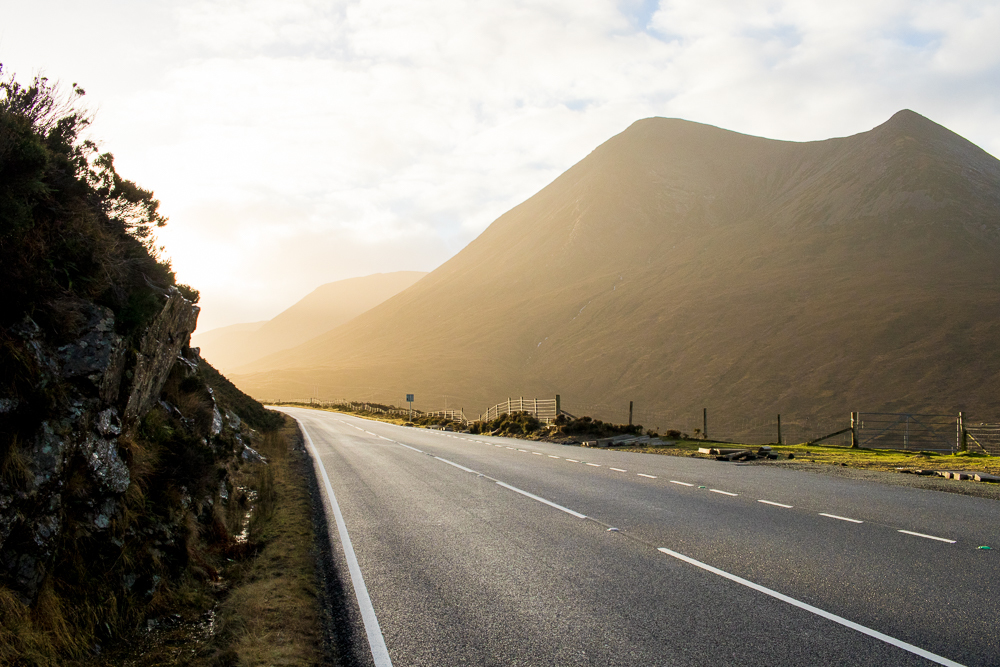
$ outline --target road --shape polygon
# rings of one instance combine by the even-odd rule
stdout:
[[[1000,505],[992,500],[850,480],[762,465],[741,465],[680,457],[648,455],[403,427],[331,412],[283,408],[300,422],[340,515],[329,511],[331,544],[348,606],[350,664],[411,666],[488,665],[1000,665]]]

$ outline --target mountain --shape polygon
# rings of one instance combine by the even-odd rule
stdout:
[[[602,145],[531,198],[500,217],[466,248],[417,284],[348,323],[305,344],[248,365],[234,381],[257,398],[351,397],[400,402],[405,392],[417,394],[418,406],[437,410],[447,404],[478,411],[509,396],[562,396],[565,410],[622,418],[629,401],[657,416],[700,415],[702,406],[723,418],[793,415],[845,419],[849,411],[968,411],[977,419],[994,418],[1000,363],[995,344],[1000,335],[1000,162],[970,141],[906,109],[872,130],[848,137],[802,143],[771,140],[677,119],[651,118],[637,122]]]
[[[237,324],[197,334],[192,337],[192,344],[201,347],[201,353],[223,372],[228,372],[276,352],[294,347],[331,330],[375,306],[420,280],[427,273],[411,271],[401,271],[336,281],[321,286],[271,320],[257,323]]]

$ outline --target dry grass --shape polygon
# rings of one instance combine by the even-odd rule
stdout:
[[[297,435],[296,426],[290,420],[285,429],[267,436],[259,451],[268,458],[269,466],[259,466],[252,472],[258,496],[250,521],[249,542],[261,545],[257,556],[231,573],[238,582],[218,609],[218,636],[222,645],[217,656],[222,663],[245,665],[312,665],[324,663],[319,587],[314,552],[314,536],[311,518],[312,502],[306,482],[309,462],[304,453],[291,451],[289,445]]]

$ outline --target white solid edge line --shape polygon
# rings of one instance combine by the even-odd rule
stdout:
[[[434,456],[435,459],[446,463],[464,471],[475,474],[480,474],[476,471],[468,468],[440,457]]]
[[[854,519],[826,513],[819,513],[820,516],[824,516],[826,517],[858,524],[860,524],[864,522],[861,520]]]
[[[658,478],[656,476],[640,473],[638,473],[638,476],[642,476],[648,478],[654,479]]]
[[[957,541],[953,540],[919,533],[911,531],[899,529],[898,532],[910,535],[939,541],[953,544]]]
[[[392,663],[367,589],[340,509],[329,478],[304,424],[299,421],[304,436],[314,460],[318,465],[330,503],[332,507],[354,590],[356,595],[374,663],[378,667],[391,667]]]
[[[688,487],[692,487],[695,485],[693,484],[674,480],[670,480],[669,479],[670,483],[686,486]]]
[[[784,508],[791,508],[794,506],[789,505],[761,499],[758,502]]]
[[[420,453],[424,453],[423,451],[411,446],[407,445],[403,443],[396,443],[399,444],[399,445]]]
[[[954,667],[964,667],[963,665],[867,627],[795,599],[763,586],[711,566],[679,553],[666,548],[658,548],[658,551],[735,582],[809,612],[864,634],[922,657],[938,664]]]
[[[547,505],[560,510],[581,519],[586,518],[586,515],[577,512],[543,498],[500,481],[496,481],[496,484]]]
[[[738,496],[738,494],[736,493],[728,492],[716,489],[710,489],[711,493],[712,492],[729,496]]]

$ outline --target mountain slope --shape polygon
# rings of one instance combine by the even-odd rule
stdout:
[[[499,218],[464,250],[416,285],[347,324],[308,343],[248,365],[237,384],[259,397],[369,396],[398,401],[404,392],[418,393],[434,409],[444,400],[476,410],[511,395],[562,394],[566,409],[626,405],[629,400],[664,415],[691,414],[704,406],[731,416],[789,414],[840,416],[852,410],[971,410],[977,415],[992,408],[1000,364],[992,343],[1000,333],[1000,162],[968,141],[911,111],[902,111],[874,130],[849,137],[804,143],[768,140],[680,120],[654,118],[640,121],[607,142],[530,199]]]
[[[212,330],[192,337],[192,344],[201,347],[202,354],[224,372],[236,369],[267,355],[296,346],[337,327],[412,285],[426,274],[422,272],[402,271],[348,279],[322,285],[271,320],[259,323],[234,325]]]

